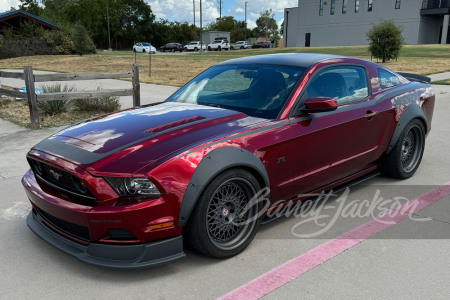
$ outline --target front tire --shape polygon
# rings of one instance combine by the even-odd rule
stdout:
[[[382,170],[384,174],[397,179],[405,179],[410,177],[415,173],[419,166],[423,155],[425,144],[425,131],[423,123],[417,119],[413,119],[406,127],[400,136],[394,147],[386,157],[382,165]]]
[[[261,205],[259,203],[252,205],[247,211],[243,213],[244,208],[250,200],[260,188],[258,182],[250,172],[240,169],[230,169],[217,176],[206,188],[199,199],[187,227],[188,241],[196,250],[204,254],[218,258],[228,258],[236,255],[244,250],[250,243],[254,237],[260,224],[260,218],[258,215]]]

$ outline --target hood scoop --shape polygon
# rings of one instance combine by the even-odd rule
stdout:
[[[179,127],[183,125],[199,121],[205,119],[205,117],[199,116],[194,116],[180,120],[172,122],[158,126],[145,130],[145,132],[150,133],[157,133],[165,131],[171,129]]]

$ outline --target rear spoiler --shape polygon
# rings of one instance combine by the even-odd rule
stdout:
[[[411,81],[426,83],[430,83],[431,82],[431,78],[424,76],[416,74],[408,73],[402,73],[396,72],[400,75]]]

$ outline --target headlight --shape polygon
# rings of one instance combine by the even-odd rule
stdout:
[[[146,178],[137,178],[115,177],[105,177],[106,180],[116,192],[120,197],[129,196],[146,196],[154,198],[158,198],[160,196],[160,192],[154,184]]]

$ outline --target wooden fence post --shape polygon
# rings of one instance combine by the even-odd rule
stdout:
[[[34,78],[33,71],[31,66],[25,66],[24,69],[24,77],[26,89],[27,98],[30,112],[31,126],[34,130],[40,128],[39,118],[38,111],[35,89],[35,83]]]
[[[132,79],[133,93],[133,106],[136,107],[136,106],[140,106],[140,91],[139,72],[139,68],[137,64],[133,64],[132,67],[132,71],[133,75]]]

